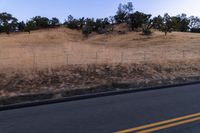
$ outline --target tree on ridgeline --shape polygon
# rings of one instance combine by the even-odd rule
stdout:
[[[82,30],[82,34],[87,38],[89,35],[90,34],[92,33],[92,27],[86,24],[86,25],[83,26]]]
[[[95,31],[96,26],[95,28],[96,24],[95,19],[93,18],[86,18],[85,21],[85,26],[89,28],[88,29],[92,30],[90,31]]]
[[[108,26],[110,25],[109,20],[108,18],[103,18],[105,19],[102,18],[100,19],[96,19],[94,27],[94,31],[100,34],[103,34],[109,32]]]
[[[190,22],[189,27],[192,28],[200,28],[200,18],[198,17],[191,16],[190,18],[189,16]]]
[[[18,20],[10,14],[5,12],[1,13],[0,14],[0,22],[1,32],[7,32],[5,33],[10,34],[10,32],[15,32],[17,29],[17,22]]]
[[[122,5],[124,4],[119,4],[117,13],[116,14],[114,17],[116,23],[118,23],[118,24],[127,22],[128,18],[127,18],[130,13],[133,13],[133,9],[134,10],[132,2],[127,2],[129,3]]]
[[[20,21],[22,22],[19,22],[17,28],[18,26],[18,31],[23,32],[25,31],[26,23],[25,25],[24,21]]]
[[[153,28],[156,29],[160,30],[162,26],[163,20],[163,19],[161,15],[157,15],[159,16],[153,18]]]
[[[96,30],[95,29],[95,23],[94,18],[90,19],[91,18],[86,18],[85,20],[85,24],[82,28],[82,32],[85,37],[88,37],[90,33],[91,35],[92,31]]]
[[[37,28],[36,23],[32,20],[30,20],[26,22],[25,28],[25,32],[28,32],[30,34],[32,30],[36,30]]]
[[[151,28],[153,27],[152,22],[152,20],[150,19],[152,15],[150,14],[146,14],[138,11],[134,12],[134,10],[132,2],[127,2],[129,3],[122,5],[124,4],[120,4],[118,8],[117,14],[114,16],[115,20],[116,23],[118,24],[122,23],[126,23],[129,27],[130,31],[137,31],[138,29],[142,29],[144,35],[150,35],[151,33]]]
[[[166,36],[168,32],[172,32],[173,30],[173,26],[172,17],[169,17],[171,16],[167,13],[166,12],[162,18],[160,15],[158,17],[154,17],[153,20],[153,27],[165,33],[165,37]]]
[[[49,19],[46,17],[36,16],[26,22],[24,29],[25,32],[29,32],[29,33],[33,30],[43,29],[50,28],[55,28],[60,26],[60,22],[58,18],[55,17],[51,19]]]
[[[55,28],[63,25],[71,29],[75,29],[81,31],[82,29],[82,33],[87,36],[93,32],[100,34],[105,34],[114,31],[115,25],[122,24],[129,28],[130,31],[142,31],[143,35],[151,35],[151,28],[157,29],[165,33],[165,37],[168,32],[174,31],[185,32],[195,32],[200,33],[200,18],[193,16],[189,17],[185,14],[175,16],[171,16],[167,13],[162,16],[158,16],[151,19],[152,15],[137,11],[134,11],[133,2],[129,2],[126,4],[119,4],[118,8],[115,15],[108,18],[84,18],[84,17],[76,19],[71,15],[69,15],[67,20],[62,24],[58,18],[54,17],[50,19],[46,17],[36,16],[27,21],[26,23],[22,21],[18,22],[18,19],[12,16],[13,15],[5,12],[0,13],[0,33],[4,32],[8,34],[11,32],[29,32],[29,33],[33,30],[43,29],[50,28]]]
[[[4,26],[0,25],[0,35],[3,31],[3,27]]]
[[[143,35],[151,35],[152,33],[151,29],[153,28],[153,19],[147,19],[149,20],[145,22],[142,26],[142,31]]]
[[[166,36],[168,32],[174,31],[187,32],[190,30],[189,23],[190,25],[190,21],[189,17],[188,19],[186,14],[183,14],[175,16],[170,17],[169,14],[165,13],[163,17],[159,15],[159,16],[153,18],[153,26],[154,28],[159,30],[163,32],[165,32],[165,36]]]
[[[68,19],[65,23],[66,24],[68,28],[73,29],[80,29],[79,26],[79,21],[76,19],[71,15],[70,16],[69,14]]]
[[[85,23],[85,18],[83,17],[81,18],[79,18],[78,22],[79,20],[78,25],[79,29],[82,29]]]
[[[115,21],[115,20],[114,16],[109,16],[109,21],[111,25],[114,25]]]
[[[45,28],[49,28],[50,24],[50,22],[48,18],[46,17],[36,16],[32,18],[32,21],[34,21],[36,25],[37,30],[38,29]]]
[[[58,18],[54,17],[50,20],[49,19],[49,24],[51,28],[59,27],[60,25],[60,20]]]
[[[167,13],[165,13],[163,17],[161,28],[160,30],[165,33],[165,37],[166,36],[168,32],[172,32],[173,28],[172,30],[173,26],[172,23],[172,20],[169,14]]]
[[[182,14],[177,16],[178,17],[179,17],[181,21],[180,20],[180,24],[179,31],[184,32],[185,32],[189,31],[190,27],[189,28],[190,21],[189,17],[188,19],[186,14]]]
[[[147,24],[149,21],[151,17],[151,14],[145,14],[141,12],[136,11],[135,13],[132,13],[127,16],[128,18],[127,23],[129,26],[131,31],[134,31],[135,29],[142,28],[143,23],[144,24]]]
[[[179,15],[171,17],[172,25],[173,32],[174,31],[187,32],[189,30],[189,26],[190,20],[188,19],[186,14],[183,14]]]
[[[189,17],[190,21],[189,28],[190,26],[190,31],[196,33],[200,33],[200,18],[198,17],[190,16],[192,17]]]

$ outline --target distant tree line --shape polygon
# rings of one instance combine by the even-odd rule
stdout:
[[[26,22],[22,21],[18,21],[18,19],[14,17],[10,14],[5,12],[1,13],[0,14],[0,33],[6,32],[4,33],[10,34],[12,32],[29,32],[29,33],[33,30],[35,30],[47,28],[54,28],[60,26],[60,22],[58,18],[54,18],[50,19],[46,18],[47,17],[36,16]]]
[[[118,11],[117,9],[116,15],[112,16],[108,18],[95,19],[93,18],[84,18],[76,19],[72,17],[74,16],[69,16],[67,21],[63,24],[65,25],[69,28],[73,29],[82,30],[82,33],[87,37],[90,33],[95,32],[102,34],[113,31],[113,25],[118,24],[126,23],[128,26],[130,31],[141,31],[145,35],[149,35],[152,33],[151,28],[156,29],[161,31],[165,33],[166,36],[168,32],[176,31],[183,32],[193,32],[200,33],[200,18],[192,16],[188,18],[186,14],[183,14],[175,16],[171,16],[167,13],[162,16],[161,15],[154,17],[153,18],[151,14],[146,14],[142,12],[136,11],[134,11],[134,8],[132,2],[128,2],[127,4],[119,4]]]
[[[62,25],[72,29],[81,30],[86,37],[93,32],[95,32],[99,34],[103,34],[108,33],[113,31],[114,25],[121,24],[127,24],[130,31],[141,31],[145,35],[149,35],[152,33],[151,29],[156,29],[162,31],[166,36],[168,32],[176,31],[183,32],[191,32],[200,33],[200,18],[192,16],[189,17],[185,14],[175,16],[171,16],[167,13],[163,15],[164,16],[159,15],[153,18],[152,15],[137,11],[134,11],[134,8],[132,2],[128,2],[127,4],[119,4],[118,9],[115,15],[110,17],[93,19],[95,18],[85,18],[83,17],[78,19],[73,17],[72,15],[69,15],[66,21],[61,24],[58,18],[54,18],[50,19],[46,17],[36,16],[25,22],[23,21],[19,22],[17,18],[14,17],[10,14],[5,12],[0,14],[0,33],[4,32],[8,34],[11,32],[29,32],[29,33],[33,30],[52,28],[58,27]]]

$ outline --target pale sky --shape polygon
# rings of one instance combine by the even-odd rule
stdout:
[[[90,17],[95,17],[93,18],[102,17],[107,17],[115,14],[116,11],[119,4],[120,3],[126,3],[130,1],[133,2],[135,10],[138,10],[143,12],[153,14],[151,15],[156,16],[159,14],[163,15],[163,14],[167,12],[171,15],[177,15],[183,13],[189,14],[188,15],[188,16],[192,15],[196,16],[200,16],[200,0],[0,0],[0,12],[7,12],[12,14],[20,20],[25,20],[29,19],[34,16],[38,15],[45,16],[50,18],[53,17],[57,17],[62,21],[64,21],[67,17],[67,16],[71,14],[76,17],[83,17],[81,16]]]

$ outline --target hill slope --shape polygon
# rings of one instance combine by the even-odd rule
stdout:
[[[80,64],[103,63],[136,63],[142,61],[155,61],[178,60],[195,59],[200,57],[200,34],[186,33],[175,32],[168,34],[166,38],[163,33],[156,31],[155,30],[152,36],[144,36],[137,32],[127,32],[127,34],[121,35],[117,34],[99,35],[94,33],[87,39],[83,38],[81,32],[64,28],[60,28],[56,29],[44,30],[35,31],[30,34],[26,33],[17,33],[9,35],[4,34],[0,35],[0,52],[1,68],[5,69],[14,68],[20,69],[33,68],[43,68],[56,67],[61,65],[72,64]]]

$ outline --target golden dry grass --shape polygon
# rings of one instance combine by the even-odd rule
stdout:
[[[9,97],[27,94],[35,94],[45,92],[59,92],[65,90],[72,90],[105,83],[127,81],[132,81],[136,83],[143,81],[158,80],[172,80],[178,77],[186,77],[199,76],[200,72],[200,34],[174,32],[169,34],[165,37],[163,33],[156,31],[150,36],[144,36],[137,32],[126,32],[128,34],[120,35],[115,32],[113,34],[103,35],[99,35],[94,33],[88,38],[83,38],[81,32],[64,28],[57,28],[59,29],[42,30],[34,31],[30,34],[26,33],[17,33],[9,35],[3,34],[0,35],[0,97]],[[64,66],[69,63],[69,66]]]
[[[166,38],[163,33],[156,31],[155,30],[152,36],[144,36],[137,32],[132,32],[122,35],[115,34],[103,35],[92,34],[88,39],[84,39],[79,31],[66,29],[67,28],[57,28],[59,29],[41,30],[32,32],[30,35],[27,33],[19,33],[8,35],[4,34],[0,35],[0,69],[8,69],[16,69],[23,70],[32,68],[36,69],[47,68],[52,68],[68,64],[80,64],[103,63],[137,63],[143,61],[161,62],[168,60],[188,60],[200,58],[200,34],[186,33],[175,32],[168,34]]]

